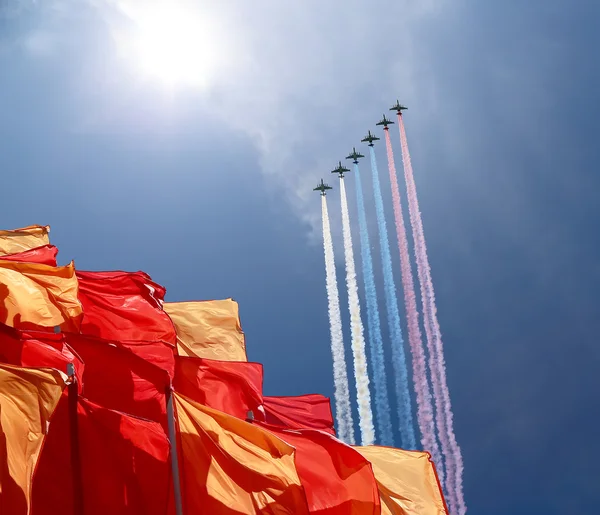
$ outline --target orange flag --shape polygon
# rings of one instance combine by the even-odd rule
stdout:
[[[37,464],[39,455],[47,430],[49,420],[58,403],[65,385],[66,376],[55,369],[32,369],[0,364],[0,514],[21,515],[30,513],[32,482],[32,477]]]
[[[273,514],[307,515],[308,511],[307,501],[294,462],[295,449],[267,431],[231,416],[201,405],[174,392],[180,435],[180,457],[182,472],[182,488],[186,515],[198,513],[208,513],[212,515]]]
[[[382,515],[449,515],[434,466],[428,452],[410,451],[386,447],[372,446],[361,447],[356,445],[355,449],[371,462],[374,474],[379,490]]]
[[[163,307],[172,320],[176,331],[177,337],[178,355],[185,356],[212,359],[226,361],[247,361],[245,346],[245,339],[240,324],[238,304],[231,299],[221,300],[165,303]]]
[[[39,329],[43,327],[49,328],[60,326],[62,330],[78,332],[83,313],[81,304],[78,299],[78,283],[73,262],[66,266],[56,267],[41,264],[27,263],[0,260],[0,323],[20,329]]]
[[[35,225],[19,229],[11,230],[0,230],[0,255],[17,253],[49,244],[49,239],[48,235],[50,228],[49,226],[41,226]]]

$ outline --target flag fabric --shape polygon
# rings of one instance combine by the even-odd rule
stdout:
[[[175,392],[174,396],[180,435],[180,459],[182,474],[182,488],[186,515],[208,513],[212,515],[255,514],[286,514],[303,515],[309,513],[305,495],[294,462],[294,448],[262,428],[199,404]]]
[[[173,515],[173,508],[169,454],[170,448],[166,434],[158,423],[138,418],[102,407],[83,398],[79,398],[77,405],[78,446],[80,457],[82,490],[78,492],[86,515]],[[41,453],[38,469],[34,478],[32,515],[78,515],[75,511],[71,454],[72,439],[68,398],[65,394],[61,400],[50,425],[49,435]]]
[[[123,349],[127,349],[134,354],[164,371],[168,374],[171,379],[174,377],[175,371],[176,345],[162,341],[122,340],[120,341],[112,341],[113,344]]]
[[[251,409],[255,419],[264,420],[262,405],[263,366],[258,363],[222,361],[185,357],[178,357],[176,361],[175,378],[173,384],[175,391],[199,403],[244,420]]]
[[[264,396],[263,400],[264,404],[264,409],[267,423],[289,429],[314,429],[326,432],[330,434],[335,435],[334,425],[330,402],[330,398],[317,394],[309,394],[298,396],[281,396],[277,397],[269,396]]]
[[[22,262],[43,264],[51,266],[57,266],[57,259],[58,249],[52,245],[46,245],[12,254],[1,255],[0,259],[5,260]]]
[[[165,393],[170,383],[168,372],[132,352],[128,347],[122,346],[120,342],[112,342],[88,336],[69,334],[67,340],[69,344],[83,360],[86,364],[83,376],[83,395],[92,402],[107,408],[158,422],[167,428],[167,421]]]
[[[0,230],[0,255],[17,253],[49,244],[49,239],[48,235],[50,228],[49,226],[41,226],[35,225],[13,230]]]
[[[371,462],[375,478],[377,482],[381,501],[381,515],[449,515],[434,466],[428,452],[408,451],[388,447],[370,446],[364,447],[356,446],[355,449]]]
[[[164,308],[173,322],[177,335],[178,355],[227,361],[247,361],[245,345],[245,338],[241,328],[238,303],[231,299],[206,301],[165,303]]]
[[[32,369],[0,364],[0,514],[21,515],[30,513],[32,487],[32,478],[46,434],[48,422],[58,403],[65,385],[66,375],[52,369]]]
[[[329,434],[315,430],[286,430],[258,422],[258,424],[295,448],[295,462],[300,479],[305,491],[310,513],[322,515],[379,515],[381,510],[377,484],[369,461],[352,448]]]
[[[145,341],[162,340],[174,345],[176,341],[175,329],[168,315],[163,311],[162,303],[165,293],[165,288],[152,281],[149,275],[142,272],[87,272],[77,271],[79,283],[79,295],[84,313],[81,329],[82,333],[110,340],[141,340]]]
[[[73,351],[66,342],[64,333],[54,333],[38,331],[22,331],[0,324],[0,362],[23,367],[39,367],[54,368],[66,373],[68,363],[73,363],[80,390],[83,376],[84,364],[79,355]]]
[[[73,262],[66,266],[56,267],[40,264],[0,260],[0,322],[19,329],[31,329],[52,328],[58,326],[63,330],[78,332],[83,314],[81,304],[78,299],[78,283]]]

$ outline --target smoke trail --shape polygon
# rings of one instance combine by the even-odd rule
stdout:
[[[361,248],[362,264],[366,295],[367,319],[371,359],[373,366],[373,377],[375,396],[375,403],[377,422],[379,428],[381,444],[387,446],[393,446],[394,444],[388,397],[381,327],[370,245],[360,174],[358,164],[354,164],[356,194],[357,200]]]
[[[379,230],[382,264],[384,279],[384,288],[391,341],[392,353],[392,359],[394,368],[396,392],[401,435],[403,447],[407,449],[416,449],[416,441],[413,423],[410,395],[408,385],[408,375],[399,312],[397,303],[396,290],[393,277],[392,266],[383,202],[374,149],[370,146],[370,153],[377,219]]]
[[[417,403],[417,419],[422,438],[421,442],[424,449],[430,452],[437,468],[440,480],[444,481],[443,463],[435,433],[434,415],[430,390],[427,377],[426,360],[421,331],[419,325],[419,317],[417,306],[406,233],[395,165],[389,130],[384,130],[393,203],[401,267],[401,271],[408,327],[408,337],[412,355],[413,373],[413,379]]]
[[[322,214],[323,234],[328,304],[334,376],[334,393],[336,409],[336,415],[339,439],[351,445],[355,444],[354,429],[351,408],[344,348],[338,289],[331,232],[326,197],[322,195]]]
[[[371,403],[363,327],[360,312],[360,306],[356,276],[346,192],[343,176],[340,180],[340,188],[344,246],[345,250],[346,278],[351,325],[352,347],[357,393],[357,399],[362,445],[373,445],[375,438],[372,416]]]
[[[449,493],[450,510],[461,515],[466,513],[466,505],[464,499],[462,483],[463,465],[461,450],[457,443],[453,427],[453,416],[447,383],[442,338],[437,316],[437,311],[421,216],[418,201],[404,124],[400,113],[398,119],[406,184],[408,196],[410,217],[415,241],[415,254],[424,310],[425,327],[426,331],[430,356],[430,366],[436,401],[438,432],[446,460],[446,472],[447,476],[446,487]]]

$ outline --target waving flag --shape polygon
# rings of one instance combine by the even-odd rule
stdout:
[[[441,490],[434,466],[428,452],[408,451],[386,447],[369,446],[354,448],[371,462],[375,478],[377,482],[381,501],[381,515],[449,515]]]
[[[380,503],[377,485],[370,463],[351,447],[331,436],[322,432],[313,430],[285,430],[259,423],[263,427],[296,449],[295,458],[296,468],[305,491],[310,513],[322,515],[380,515]]]
[[[22,262],[43,264],[51,266],[57,266],[57,262],[56,258],[59,250],[53,245],[43,245],[45,246],[38,247],[18,253],[10,254],[0,256],[0,259],[5,260]]]
[[[227,361],[247,361],[244,335],[242,331],[239,316],[238,303],[230,299],[205,301],[165,303],[164,308],[173,321],[177,335],[178,355],[185,356]]]
[[[326,432],[330,434],[335,435],[334,425],[330,402],[330,398],[317,394],[308,394],[299,396],[281,396],[277,397],[267,396],[263,397],[264,408],[266,419],[265,419],[268,424],[288,429],[314,429]]]
[[[63,372],[67,372],[67,364],[72,363],[75,369],[75,373],[78,379],[78,384],[81,390],[84,367],[84,364],[80,357],[68,346],[64,333],[54,333],[38,331],[22,331],[0,324],[0,362],[23,367],[41,367],[54,368]]]
[[[174,388],[177,392],[197,402],[244,420],[250,410],[254,417],[260,419],[264,419],[262,412],[262,394],[263,372],[262,364],[257,363],[220,361],[196,358],[178,357],[176,361]]]
[[[138,418],[102,407],[80,397],[77,406],[77,422],[78,428],[77,443],[80,455],[81,471],[73,471],[71,459],[72,438],[67,398],[63,397],[52,419],[48,436],[42,452],[34,481],[32,515],[79,515],[74,508],[75,495],[81,500],[85,515],[173,515],[169,508],[173,506],[170,496],[171,482],[169,462],[169,443],[165,432],[158,423]],[[73,492],[73,473],[81,479],[82,491]]]
[[[49,239],[48,235],[50,228],[49,226],[41,226],[35,225],[19,229],[11,230],[0,230],[0,255],[17,253],[49,244]]]
[[[294,448],[264,429],[202,405],[176,393],[174,397],[179,425],[181,448],[182,487],[187,514],[206,513],[213,515],[249,514],[274,514],[305,515],[309,513],[305,495],[294,462]]]
[[[78,332],[82,316],[82,306],[78,299],[78,284],[73,263],[62,267],[56,267],[39,264],[0,260],[0,322],[19,329],[30,329],[51,328],[58,326],[63,330]]]
[[[45,437],[48,422],[58,403],[65,385],[66,376],[58,371],[50,369],[30,369],[0,364],[0,514],[23,515],[30,514],[32,478]]]
[[[87,399],[104,407],[161,423],[166,429],[167,425],[165,394],[170,382],[168,372],[147,361],[119,343],[111,342],[96,338],[71,334],[67,336],[69,345],[73,348],[86,364],[83,377],[83,394]]]
[[[81,329],[82,333],[110,340],[161,340],[173,344],[177,343],[173,325],[167,314],[163,311],[162,302],[166,289],[152,281],[148,275],[142,272],[85,272],[77,271],[79,283],[79,295],[84,313]]]

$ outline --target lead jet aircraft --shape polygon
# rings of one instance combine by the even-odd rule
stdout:
[[[393,110],[397,111],[397,113],[401,115],[402,114],[402,110],[407,110],[407,107],[400,104],[398,100],[397,100],[396,104],[391,107],[390,110],[393,111]]]
[[[353,147],[353,152],[346,156],[346,159],[352,159],[354,164],[358,164],[358,159],[360,158],[364,158],[364,155],[361,154],[356,151],[355,147]]]
[[[343,178],[345,172],[349,172],[350,170],[341,165],[341,161],[339,161],[338,167],[331,171],[331,173],[338,173],[340,178]]]
[[[394,122],[386,118],[385,113],[383,116],[383,119],[376,123],[376,125],[383,125],[386,130],[388,129],[387,125],[392,124],[394,124]]]
[[[321,195],[323,196],[327,196],[326,195],[325,191],[328,190],[333,189],[322,181],[324,180],[322,178],[320,184],[318,184],[316,188],[313,189],[313,191],[321,191]]]
[[[368,136],[367,136],[360,141],[363,142],[368,142],[369,147],[370,146],[374,146],[373,141],[381,139],[371,134],[370,129],[368,132]]]

